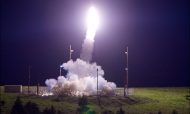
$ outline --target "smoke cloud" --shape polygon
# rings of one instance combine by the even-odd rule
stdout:
[[[75,61],[71,60],[66,63],[63,64],[63,66],[64,70],[68,71],[67,75],[64,77],[65,76],[60,76],[56,79],[58,80],[52,79],[47,79],[46,82],[45,82],[49,89],[49,90],[53,90],[53,88],[57,88],[59,92],[62,91],[66,92],[69,90],[70,93],[68,94],[73,95],[84,95],[82,94],[89,95],[93,95],[97,94],[97,75],[98,77],[98,88],[100,92],[106,92],[103,90],[105,90],[110,93],[107,94],[111,94],[113,95],[116,88],[116,84],[112,82],[108,82],[108,81],[104,79],[104,72],[102,68],[95,63],[91,63],[84,61],[80,59],[78,59]],[[98,73],[97,71],[98,68]]]
[[[46,79],[45,84],[47,85],[49,93],[53,88],[53,86],[54,88],[57,83],[57,80],[53,79]]]
[[[94,39],[99,22],[98,23],[99,19],[98,14],[95,8],[93,7],[89,9],[88,16],[88,25],[87,30],[86,37],[82,45],[82,50],[80,55],[80,59],[76,59],[76,61],[70,60],[67,62],[62,64],[63,69],[67,71],[67,73],[65,77],[64,76],[60,76],[56,79],[58,80],[52,79],[46,79],[45,83],[47,86],[49,91],[53,92],[54,94],[61,95],[59,94],[64,95],[64,94],[69,95],[93,95],[97,94],[97,76],[98,78],[98,89],[100,94],[105,95],[114,95],[114,91],[116,88],[116,84],[112,82],[108,82],[104,77],[104,71],[101,66],[100,66],[95,63],[90,63],[92,59],[92,55],[94,46]]]

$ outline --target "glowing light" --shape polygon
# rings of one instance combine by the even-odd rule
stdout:
[[[96,35],[96,30],[98,29],[99,25],[99,15],[96,9],[94,8],[96,7],[90,7],[90,8],[87,15],[87,29],[86,38],[90,40],[94,41],[95,33]]]

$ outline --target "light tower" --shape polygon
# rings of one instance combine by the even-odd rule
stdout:
[[[98,67],[97,69],[97,98],[98,96]]]
[[[124,96],[128,96],[128,53],[129,55],[128,50],[128,46],[126,52],[125,50],[126,58],[126,69],[125,67],[126,72],[126,76],[124,88]]]
[[[62,75],[62,71],[61,71],[63,67],[64,66],[60,65],[60,77]]]
[[[31,78],[30,73],[31,68],[29,64],[28,73],[28,95],[30,92],[30,76]]]
[[[99,91],[98,88],[98,67],[97,69],[97,99],[99,106],[101,103],[100,102],[100,98],[98,92]]]
[[[73,54],[74,50],[73,51],[70,44],[69,53],[69,60],[73,59],[71,58],[72,56],[72,52]]]
[[[69,51],[69,60],[73,59],[71,58],[72,54],[74,51],[74,49],[73,51],[70,44]],[[62,75],[62,71],[61,71],[63,67],[64,66],[60,65],[60,77]]]

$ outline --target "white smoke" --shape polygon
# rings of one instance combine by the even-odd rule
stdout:
[[[104,71],[102,70],[101,66],[99,66],[95,63],[91,63],[91,64],[87,62],[80,59],[78,59],[75,61],[71,60],[66,63],[63,64],[63,68],[68,71],[69,71],[67,75],[68,78],[73,78],[73,75],[75,75],[79,76],[79,78],[91,76],[92,77],[97,77],[97,68],[98,70],[98,74],[99,76],[103,76],[104,75]]]
[[[53,79],[46,79],[45,84],[47,85],[49,93],[53,88],[53,86],[54,88],[57,83],[57,80]]]
[[[97,93],[97,74],[98,76],[98,88],[100,92],[103,90],[105,90],[113,93],[116,88],[116,84],[112,82],[108,82],[108,81],[104,79],[104,72],[102,68],[95,63],[89,63],[80,59],[78,59],[75,61],[71,60],[66,63],[63,64],[63,68],[68,72],[66,76],[67,77],[61,76],[60,76],[56,79],[58,80],[52,79],[48,79],[46,80],[46,84],[48,87],[48,88],[52,90],[53,88],[57,87],[65,89],[70,89],[73,91],[69,94],[75,95],[73,94],[80,95],[84,94],[89,95],[93,95]],[[59,89],[60,91],[62,90],[60,89]],[[97,71],[98,68],[98,73]]]
[[[88,25],[87,30],[86,37],[82,46],[82,51],[80,55],[80,59],[75,60],[77,61],[70,60],[67,62],[62,64],[61,68],[62,67],[68,72],[64,78],[64,76],[60,76],[56,79],[58,80],[52,79],[47,79],[45,83],[48,87],[50,91],[51,90],[56,94],[61,95],[59,94],[74,95],[93,95],[97,94],[97,76],[98,78],[98,89],[100,94],[107,95],[113,95],[116,88],[116,84],[112,82],[108,82],[103,76],[104,76],[104,71],[101,66],[100,66],[95,63],[89,63],[92,59],[92,55],[94,46],[94,39],[97,27],[98,27],[99,21],[98,13],[94,7],[90,8],[90,9],[88,13]]]
[[[92,56],[94,45],[94,41],[90,40],[91,39],[86,38],[83,43],[82,47],[82,51],[80,55],[80,58],[85,61],[90,62],[92,60]]]

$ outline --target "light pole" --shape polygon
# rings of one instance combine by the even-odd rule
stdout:
[[[30,68],[31,68],[29,64],[28,74],[29,72],[28,77],[28,95],[30,91]]]
[[[100,101],[100,97],[98,93],[98,67],[97,69],[97,99],[99,106],[101,104]]]
[[[125,50],[126,58],[126,63],[127,61],[126,65],[126,69],[125,67],[126,72],[126,76],[124,90],[124,96],[127,96],[128,94],[128,53],[129,55],[128,50],[128,46],[126,52]]]
[[[70,44],[69,53],[69,60],[73,59],[71,58],[72,56],[72,52],[73,54],[74,50],[73,51]]]
[[[98,95],[98,67],[97,69],[97,97]]]
[[[63,66],[61,64],[60,69],[60,77],[62,74],[61,69],[62,71]]]

